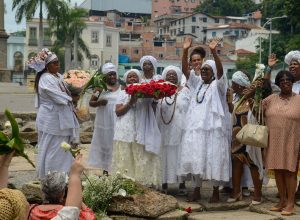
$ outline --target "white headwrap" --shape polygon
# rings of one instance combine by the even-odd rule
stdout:
[[[125,73],[123,77],[123,78],[126,84],[128,74],[131,72],[135,72],[137,74],[139,82],[141,81],[141,74],[139,70],[135,69],[131,69],[126,72]]]
[[[143,71],[143,65],[146,60],[151,62],[153,66],[154,70],[154,74],[156,74],[157,65],[157,61],[156,58],[150,55],[146,55],[148,56],[143,56],[140,60],[140,66]]]
[[[216,65],[214,60],[206,60],[202,65],[201,69],[202,68],[206,65],[208,65],[212,68],[214,75],[214,77],[217,78],[217,72]]]
[[[235,72],[232,76],[232,81],[241,86],[245,87],[249,87],[250,85],[251,84],[249,79],[247,75],[241,71],[239,71]]]
[[[45,66],[55,60],[58,60],[58,57],[52,52],[47,48],[43,48],[35,57],[31,57],[28,62],[27,61],[29,67],[33,69],[37,72],[40,72],[45,69]]]
[[[176,66],[170,65],[171,66],[167,66],[166,69],[165,67],[162,73],[162,77],[165,81],[166,79],[167,73],[171,70],[175,71],[177,75],[178,81],[178,83],[176,84],[180,85],[181,83],[182,76],[182,72],[180,68]]]
[[[53,54],[49,54],[46,58],[45,61],[45,65],[46,65],[54,61],[58,61],[58,58],[56,54],[52,53]]]
[[[291,62],[293,60],[296,60],[300,65],[300,51],[296,50],[295,51],[291,51],[286,55],[284,60],[286,64],[287,63],[289,66]]]
[[[105,75],[111,72],[115,72],[117,75],[117,70],[115,65],[111,63],[105,63],[102,67],[102,73]]]

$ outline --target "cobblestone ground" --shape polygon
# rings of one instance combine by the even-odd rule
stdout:
[[[296,220],[300,219],[300,207],[296,206],[295,209],[295,215],[288,217],[281,216],[280,213],[268,212],[269,208],[273,206],[278,200],[276,197],[277,191],[274,180],[270,180],[268,185],[263,187],[263,195],[264,201],[261,205],[249,207],[251,201],[251,197],[243,198],[242,201],[232,204],[225,203],[229,195],[221,192],[221,202],[217,204],[211,204],[207,202],[212,192],[212,188],[208,183],[204,182],[201,193],[203,197],[199,203],[187,203],[185,197],[176,196],[177,190],[177,186],[173,185],[170,186],[170,194],[175,196],[178,200],[180,208],[185,208],[192,207],[192,212],[187,217],[185,212],[177,210],[160,217],[159,219],[181,219],[204,220],[236,220],[234,219],[241,220],[266,220],[285,219]],[[19,86],[18,84],[0,83],[0,113],[6,108],[8,108],[14,112],[34,112],[34,96],[33,91],[24,86]],[[36,173],[33,167],[22,158],[16,157],[11,161],[9,181],[19,189],[23,184],[36,179]],[[30,157],[35,163],[36,150],[32,148],[26,150]],[[87,157],[89,145],[84,145],[82,151],[85,160]],[[97,170],[89,169],[88,172],[97,172],[101,173],[101,170]],[[187,184],[189,191],[192,191],[189,181]],[[124,220],[129,218],[119,218],[115,218]]]

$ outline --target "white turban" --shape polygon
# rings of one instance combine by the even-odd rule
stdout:
[[[289,66],[291,62],[293,60],[296,60],[300,65],[300,51],[296,50],[295,51],[291,51],[286,55],[284,60],[286,64],[287,63]]]
[[[128,74],[131,72],[135,72],[137,74],[138,78],[138,82],[142,81],[141,80],[141,74],[139,70],[135,69],[131,69],[126,72],[125,73],[123,77],[123,78],[126,84]]]
[[[140,60],[140,66],[143,71],[143,65],[145,61],[150,61],[152,63],[154,70],[154,74],[156,74],[157,65],[157,61],[156,58],[150,55],[146,55],[148,56],[143,56]]]
[[[53,54],[49,54],[46,58],[45,61],[45,65],[46,65],[54,61],[58,61],[58,58],[56,54],[52,53]]]
[[[58,62],[58,57],[47,48],[43,48],[35,57],[31,57],[28,62],[28,66],[33,69],[37,71],[35,72],[40,72],[44,70],[46,65],[52,62],[57,60]]]
[[[211,60],[207,60],[202,64],[202,68],[206,65],[208,65],[212,68],[214,75],[215,78],[217,78],[217,71],[215,61]]]
[[[166,79],[167,73],[171,70],[175,71],[177,75],[178,81],[178,83],[176,84],[180,85],[181,83],[182,76],[182,72],[180,68],[176,66],[170,65],[171,66],[167,66],[166,69],[165,67],[162,73],[162,77],[165,81]]]
[[[247,75],[241,71],[239,71],[235,72],[232,76],[232,81],[241,86],[245,87],[249,87],[250,85],[251,84],[249,79]]]
[[[111,63],[105,63],[102,67],[102,73],[105,75],[111,72],[115,72],[117,75],[117,70],[115,65]]]

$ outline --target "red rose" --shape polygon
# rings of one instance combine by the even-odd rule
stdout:
[[[192,208],[190,207],[186,208],[183,210],[189,213],[192,213]]]

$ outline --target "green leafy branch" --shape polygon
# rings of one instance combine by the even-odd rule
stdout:
[[[10,122],[12,131],[11,133],[11,137],[8,136],[1,131],[0,132],[0,155],[9,154],[15,151],[15,156],[19,156],[23,157],[34,167],[35,167],[34,163],[29,159],[28,155],[24,152],[25,148],[25,145],[23,140],[20,136],[19,127],[14,117],[9,110],[5,109],[5,114],[6,116]]]
[[[86,92],[89,89],[100,88],[106,91],[108,90],[105,80],[105,76],[101,71],[96,71],[88,82],[84,87],[80,95],[83,96]]]

